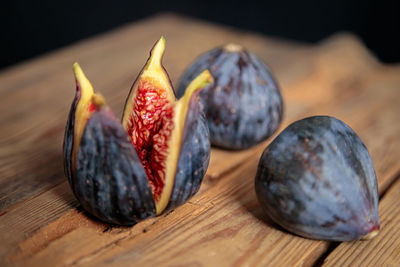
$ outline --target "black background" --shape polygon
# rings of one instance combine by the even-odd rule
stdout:
[[[321,0],[303,1],[274,0],[260,1],[189,1],[178,0],[168,1],[153,0],[133,1],[109,1],[101,0],[79,1],[75,0],[63,1],[13,1],[7,0],[1,4],[1,25],[6,28],[2,32],[2,51],[0,61],[0,69],[56,48],[64,46],[86,37],[112,29],[122,24],[135,21],[163,11],[172,11],[183,15],[190,16],[274,36],[309,42],[316,42],[338,31],[351,31],[357,34],[372,51],[384,62],[400,62],[400,43],[398,37],[400,33],[400,0],[366,0],[362,1],[348,0],[325,1]]]

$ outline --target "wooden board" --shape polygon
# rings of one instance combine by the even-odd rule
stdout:
[[[87,216],[80,208],[63,174],[62,141],[66,119],[75,88],[71,67],[73,61],[79,61],[97,91],[102,93],[116,114],[120,116],[125,98],[132,83],[147,58],[148,51],[161,34],[168,40],[164,64],[175,84],[186,67],[197,55],[218,45],[233,42],[244,45],[269,65],[280,83],[285,103],[285,116],[281,129],[295,120],[307,116],[320,114],[335,116],[349,124],[360,136],[370,151],[376,169],[380,194],[386,192],[400,174],[400,122],[400,65],[381,65],[365,48],[357,38],[347,33],[338,34],[316,45],[301,44],[273,38],[169,14],[162,14],[120,28],[4,70],[0,74],[0,241],[0,265],[45,266],[78,264],[83,265],[110,264],[120,266],[135,264],[139,266],[170,265],[223,265],[316,266],[328,256],[327,263],[334,262],[344,248],[361,252],[361,246],[368,246],[368,242],[345,243],[331,252],[334,245],[327,242],[306,239],[289,234],[271,222],[261,210],[256,200],[253,183],[259,157],[270,140],[251,149],[235,152],[213,149],[209,168],[199,193],[186,204],[172,212],[140,223],[133,227],[112,227]],[[398,230],[389,216],[382,211],[382,224],[384,228]],[[375,241],[383,247],[391,235],[382,234]],[[382,204],[395,200],[391,189],[385,196]],[[392,249],[400,249],[399,244],[394,242]]]

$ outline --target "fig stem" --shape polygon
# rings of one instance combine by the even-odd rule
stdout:
[[[233,53],[235,52],[239,52],[243,50],[243,47],[240,45],[231,43],[226,45],[225,44],[224,49],[225,51]]]
[[[104,98],[101,94],[97,93],[95,93],[96,94],[93,94],[92,98],[92,102],[95,106],[97,110],[99,108],[106,105],[105,99]]]
[[[378,235],[380,230],[379,229],[375,229],[369,233],[361,238],[363,240],[369,240],[374,238],[374,237]]]

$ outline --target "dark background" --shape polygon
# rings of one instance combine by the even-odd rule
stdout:
[[[346,30],[356,33],[373,52],[384,62],[400,62],[400,44],[398,36],[400,32],[400,0],[347,0],[325,1],[321,0],[303,1],[271,0],[261,1],[189,1],[177,0],[167,1],[155,0],[129,1],[111,1],[99,0],[79,1],[75,0],[63,1],[46,0],[40,1],[19,1],[3,0],[0,14],[2,27],[2,52],[0,58],[0,69],[53,49],[64,46],[86,37],[112,29],[122,24],[135,21],[163,11],[170,11],[211,21],[274,36],[309,42],[316,42],[338,31]]]

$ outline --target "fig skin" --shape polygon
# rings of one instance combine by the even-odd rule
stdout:
[[[303,119],[290,125],[273,140],[263,153],[260,160],[255,180],[255,189],[260,204],[272,220],[287,230],[291,232],[307,238],[340,241],[346,241],[372,238],[378,233],[379,227],[377,182],[372,161],[367,149],[355,132],[343,122],[332,117],[324,116],[316,116]]]
[[[214,79],[214,83],[204,88],[200,95],[205,108],[212,145],[223,148],[232,150],[249,148],[265,140],[277,131],[283,116],[283,103],[279,87],[276,81],[266,65],[255,55],[238,45],[230,44],[223,47],[216,48],[198,57],[190,67],[184,73],[179,84],[177,92],[178,97],[182,95],[190,81],[204,69],[209,69]]]
[[[134,148],[132,145],[126,132],[120,123],[107,108],[101,108],[99,111],[94,113],[88,121],[80,143],[76,164],[75,173],[74,193],[79,200],[84,209],[104,221],[115,224],[126,225],[134,224],[139,221],[156,215],[156,211],[151,190],[147,180],[147,176]]]
[[[75,119],[76,106],[80,97],[80,93],[81,91],[80,86],[77,82],[77,91],[74,99],[71,105],[66,125],[65,130],[63,144],[64,167],[64,173],[67,178],[71,188],[76,187],[72,178],[72,159],[73,141],[74,137]]]

